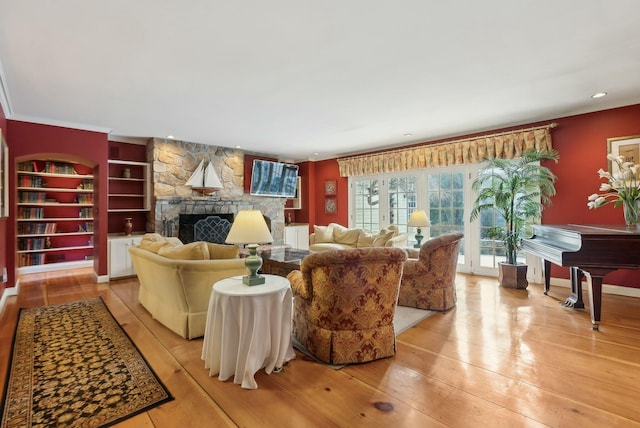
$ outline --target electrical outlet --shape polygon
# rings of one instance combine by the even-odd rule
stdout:
[[[7,282],[8,280],[8,275],[6,267],[3,267],[2,270],[2,282]]]

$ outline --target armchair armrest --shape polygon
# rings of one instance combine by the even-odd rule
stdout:
[[[418,248],[406,248],[406,249],[408,256],[409,259],[418,259],[419,257],[420,249]]]
[[[431,255],[432,249],[425,244],[421,248],[417,249],[413,248],[406,250],[409,257],[405,263],[404,268],[404,273],[408,275],[416,275],[420,273],[424,273],[428,272],[429,268],[429,262]]]
[[[312,296],[312,291],[311,286],[308,285],[304,279],[302,272],[299,270],[292,270],[287,276],[287,278],[290,282],[292,290],[294,296],[298,296],[305,300],[311,300]]]

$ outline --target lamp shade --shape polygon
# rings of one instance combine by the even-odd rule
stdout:
[[[412,212],[412,213],[408,222],[408,226],[415,227],[425,227],[430,225],[430,222],[425,211],[423,210],[416,210]]]
[[[261,244],[273,242],[273,238],[270,232],[262,214],[259,210],[240,210],[235,218],[231,228],[225,241],[226,243],[235,244]]]

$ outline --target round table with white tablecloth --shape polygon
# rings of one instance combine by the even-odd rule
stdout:
[[[255,373],[263,367],[267,374],[279,371],[287,361],[296,357],[291,342],[292,293],[289,282],[286,278],[273,275],[264,275],[266,279],[265,284],[249,286],[242,283],[242,277],[232,277],[216,282],[213,286],[209,305],[202,352],[202,357],[211,377],[217,374],[220,380],[225,381],[234,376],[233,383],[240,384],[243,388],[256,389]]]

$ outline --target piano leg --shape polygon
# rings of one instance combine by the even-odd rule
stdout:
[[[543,264],[542,266],[544,278],[544,294],[547,295],[550,288],[551,267],[551,263],[549,260],[543,259]]]
[[[569,297],[565,300],[564,305],[576,309],[584,309],[585,307],[582,295],[582,282],[583,272],[577,267],[570,267],[571,289],[571,293]]]
[[[602,286],[604,275],[616,269],[596,269],[598,268],[588,271],[582,270],[587,279],[589,290],[590,311],[593,330],[599,330],[599,325],[601,318],[601,308]]]

